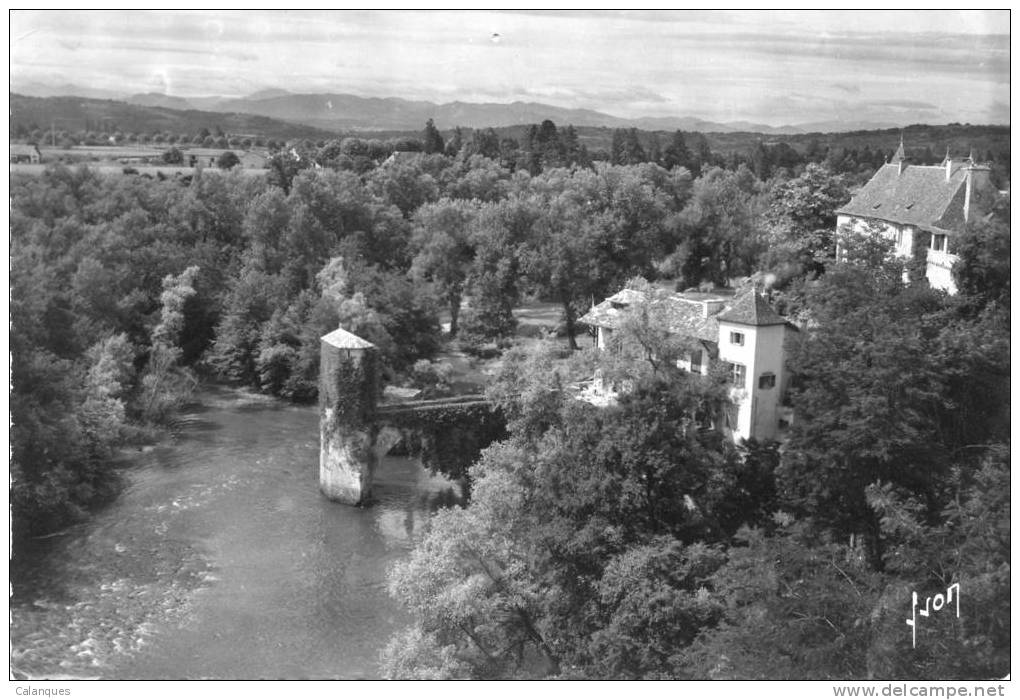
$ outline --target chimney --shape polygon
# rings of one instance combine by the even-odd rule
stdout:
[[[945,162],[945,176],[946,182],[949,182],[951,178],[953,162],[951,157],[947,155]]]
[[[707,318],[720,312],[725,305],[725,300],[721,299],[713,299],[709,300],[702,301],[703,313],[703,318]]]

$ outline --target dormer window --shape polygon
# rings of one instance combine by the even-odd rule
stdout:
[[[733,345],[743,346],[745,343],[744,333],[732,332],[730,334],[730,343]]]
[[[874,209],[878,209],[881,207],[881,203],[875,203],[872,208]]]

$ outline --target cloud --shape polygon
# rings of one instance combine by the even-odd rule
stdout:
[[[193,48],[188,46],[174,45],[167,42],[153,42],[122,40],[111,42],[96,49],[104,50],[135,52],[142,54],[144,61],[153,55],[166,54],[177,54],[204,57],[228,58],[245,62],[258,60],[259,56],[253,53],[230,49],[216,44],[207,44],[202,48]]]
[[[851,94],[860,94],[861,90],[860,86],[855,84],[839,83],[831,83],[830,86],[840,91]]]
[[[67,12],[14,12],[11,16],[11,75],[41,70],[43,60],[68,82],[115,84],[126,92],[147,89],[154,75],[164,75],[177,94],[238,94],[242,86],[281,86],[293,91],[349,92],[380,97],[394,96],[435,101],[537,101],[634,117],[694,115],[712,119],[741,119],[771,123],[830,119],[844,109],[863,109],[890,114],[947,114],[948,121],[971,120],[984,109],[1008,112],[1010,35],[994,33],[1008,26],[1008,12],[892,13],[656,11],[572,12],[265,11]]]
[[[936,105],[927,102],[912,100],[880,100],[870,102],[870,104],[876,107],[890,107],[900,109],[937,109]]]

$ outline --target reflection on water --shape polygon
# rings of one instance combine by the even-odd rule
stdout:
[[[458,503],[457,486],[422,469],[413,459],[387,457],[379,462],[369,509],[332,504],[318,493],[318,419],[315,407],[294,407],[234,390],[210,389],[181,418],[176,441],[139,454],[124,465],[129,485],[118,499],[87,522],[58,536],[34,541],[32,552],[16,557],[12,571],[12,667],[27,677],[175,678],[346,678],[378,676],[378,655],[391,634],[408,620],[384,589],[386,568],[403,557],[435,508]]]

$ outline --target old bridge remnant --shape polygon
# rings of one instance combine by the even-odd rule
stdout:
[[[361,504],[370,495],[372,475],[377,459],[374,449],[375,438],[372,422],[378,390],[378,353],[375,346],[340,327],[321,338],[319,402],[320,412],[320,489],[329,499],[353,505]]]
[[[505,423],[501,414],[481,395],[458,396],[438,399],[379,404],[378,350],[373,344],[340,328],[321,338],[319,403],[320,407],[320,489],[329,499],[351,505],[362,505],[370,499],[373,473],[380,457],[398,442],[415,443],[424,466],[435,472],[440,471],[450,478],[464,481],[468,465],[475,460],[482,449],[494,441],[506,437]]]

